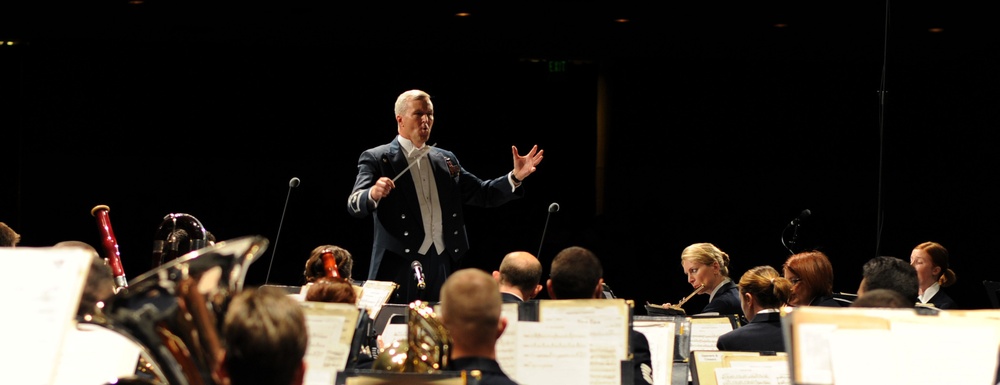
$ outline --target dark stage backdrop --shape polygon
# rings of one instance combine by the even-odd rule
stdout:
[[[679,252],[691,242],[713,242],[731,255],[734,280],[754,265],[780,266],[789,253],[781,241],[788,223],[806,209],[812,211],[799,228],[799,247],[825,250],[836,268],[835,291],[856,292],[863,262],[877,254],[908,258],[912,246],[930,239],[950,249],[958,284],[946,290],[968,309],[989,307],[982,280],[1000,278],[993,262],[999,210],[996,200],[998,99],[997,36],[964,24],[945,39],[898,20],[899,40],[886,39],[883,18],[876,12],[852,21],[863,28],[850,36],[814,30],[668,34],[664,29],[593,38],[595,43],[619,48],[594,54],[567,53],[559,43],[531,45],[535,52],[516,52],[517,41],[429,38],[390,34],[394,39],[350,35],[345,41],[273,41],[253,35],[247,26],[221,23],[198,39],[171,40],[150,33],[88,44],[81,38],[40,38],[28,46],[0,48],[2,118],[5,170],[0,217],[23,235],[22,246],[46,246],[72,238],[100,247],[98,228],[89,210],[97,204],[107,204],[128,278],[148,271],[154,232],[168,213],[191,213],[221,240],[260,234],[271,240],[270,248],[248,273],[247,284],[301,284],[303,263],[313,246],[339,244],[354,253],[356,279],[366,277],[372,237],[371,220],[352,219],[345,210],[361,150],[390,141],[395,133],[392,106],[400,91],[418,87],[433,94],[437,118],[431,142],[456,152],[465,167],[486,179],[511,170],[510,146],[543,148],[547,157],[526,183],[527,197],[498,209],[467,208],[472,248],[462,266],[493,271],[508,250],[538,251],[546,268],[560,248],[576,244],[594,249],[603,260],[606,280],[616,295],[644,303],[674,302],[691,292],[680,267]],[[327,33],[302,26],[296,37]],[[561,211],[546,215],[552,201],[560,203]],[[906,27],[922,40],[902,39]],[[691,310],[699,309],[706,297],[691,300]],[[302,180],[298,188],[288,188],[292,177]]]

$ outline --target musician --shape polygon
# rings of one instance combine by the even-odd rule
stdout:
[[[761,351],[786,352],[781,322],[780,308],[786,305],[792,290],[792,283],[781,276],[777,270],[770,266],[765,265],[752,268],[743,274],[738,284],[741,303],[744,313],[750,319],[749,323],[719,336],[716,346],[720,351]]]
[[[913,308],[914,304],[909,301],[899,291],[888,289],[873,289],[864,292],[864,295],[860,296],[851,303],[850,307],[883,308]]]
[[[957,280],[956,274],[949,266],[949,254],[947,249],[939,243],[930,241],[919,244],[911,251],[910,264],[916,269],[919,280],[919,292],[918,301],[923,304],[930,304],[939,309],[954,309],[959,307],[956,301],[940,289],[953,285]]]
[[[441,322],[447,330],[451,341],[450,349],[451,357],[446,370],[460,371],[465,369],[474,377],[478,371],[477,385],[516,385],[501,368],[496,359],[496,343],[506,328],[507,320],[502,314],[502,302],[497,283],[490,275],[476,268],[466,268],[457,271],[446,279],[440,293],[440,313]]]
[[[227,345],[214,374],[221,379],[221,383],[232,385],[303,385],[306,367],[305,354],[308,344],[308,336],[305,313],[300,304],[281,289],[265,286],[256,288],[247,288],[233,298],[225,315],[222,330]]]
[[[336,263],[339,277],[344,279],[353,284],[352,272],[353,268],[353,258],[351,253],[347,250],[339,246],[333,245],[321,245],[314,248],[311,252],[309,257],[305,263],[305,267],[303,275],[306,284],[311,283],[328,276],[322,255],[327,252],[333,253]]]
[[[849,302],[839,301],[833,295],[834,274],[832,265],[827,255],[820,251],[815,250],[801,252],[788,257],[783,265],[783,276],[793,283],[792,297],[789,301],[789,306],[808,306],[841,307],[849,306]]]
[[[462,206],[496,207],[525,195],[522,182],[536,170],[543,157],[543,151],[534,146],[526,155],[520,155],[516,147],[512,146],[513,170],[493,179],[483,180],[463,168],[455,154],[428,143],[434,121],[434,107],[429,94],[420,90],[408,90],[399,95],[395,104],[397,135],[391,142],[363,151],[359,158],[356,182],[346,204],[349,214],[357,218],[374,217],[374,239],[368,279],[397,282],[400,286],[390,302],[409,303],[417,299],[436,303],[442,285],[455,263],[459,262],[469,248]],[[426,284],[425,290],[419,290],[413,276],[412,261],[420,261]]]
[[[697,294],[709,294],[709,302],[700,313],[716,313],[722,315],[738,314],[741,324],[745,325],[747,321],[740,303],[739,287],[731,280],[729,270],[730,256],[712,243],[694,243],[684,248],[681,255],[681,263],[689,283],[696,289]],[[670,307],[671,303],[665,303],[663,307]]]
[[[877,256],[866,262],[862,268],[862,279],[857,292],[859,298],[869,291],[877,289],[888,289],[897,291],[905,297],[909,303],[916,305],[919,289],[919,281],[915,268],[902,259],[890,256]]]
[[[577,246],[570,246],[560,251],[554,258],[550,267],[550,277],[546,282],[547,291],[551,299],[598,299],[605,298],[603,294],[603,269],[599,259],[591,250]],[[648,340],[643,333],[630,329],[630,342],[633,352],[633,373],[634,383],[644,385],[653,383],[652,358]]]
[[[361,310],[353,338],[346,369],[370,369],[374,361],[378,346],[377,337],[375,333],[374,323],[367,311]],[[357,304],[357,292],[347,279],[323,277],[315,280],[309,285],[304,298],[306,301]]]
[[[525,251],[514,251],[505,255],[498,270],[493,271],[492,275],[499,285],[502,298],[504,303],[518,303],[534,299],[544,287],[540,283],[542,272],[542,265],[534,255]]]

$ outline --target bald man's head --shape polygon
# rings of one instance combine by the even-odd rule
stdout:
[[[487,349],[491,352],[495,352],[495,344],[503,329],[500,322],[502,301],[498,286],[493,277],[484,271],[474,268],[466,268],[454,272],[447,278],[440,292],[440,314],[442,322],[448,330],[456,351],[470,351]]]
[[[542,266],[540,262],[533,254],[523,251],[514,251],[506,255],[501,263],[499,273],[499,282],[501,286],[509,286],[517,288],[521,293],[525,294],[524,300],[528,300],[534,297],[540,290],[542,286],[539,286],[542,273]]]

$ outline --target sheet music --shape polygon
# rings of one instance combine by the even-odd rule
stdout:
[[[717,345],[718,337],[725,333],[733,330],[733,327],[728,318],[722,317],[717,320],[725,320],[725,322],[704,322],[704,319],[692,318],[691,335],[691,345],[690,350],[718,350]]]
[[[591,384],[592,362],[590,355],[589,332],[581,328],[568,327],[563,323],[519,322],[517,338],[518,344],[517,350],[525,359],[518,362],[516,377],[507,374],[520,385],[576,384]],[[610,385],[621,385],[619,381]]]
[[[791,383],[788,381],[787,369],[785,369],[784,382],[780,380],[780,373],[775,371],[759,370],[752,368],[735,366],[733,367],[721,367],[715,369],[716,385],[786,385]]]
[[[384,346],[389,346],[395,341],[407,339],[408,333],[408,326],[405,322],[401,323],[394,323],[392,319],[399,318],[405,318],[405,315],[401,314],[395,314],[391,316],[390,320],[386,325],[381,335],[383,340]]]
[[[5,266],[0,272],[0,290],[6,293],[18,293],[6,297],[6,308],[17,310],[17,317],[4,317],[0,323],[0,340],[10,349],[0,349],[0,362],[18,363],[0,371],[0,384],[51,384],[54,380],[66,335],[75,327],[75,316],[91,261],[92,256],[84,251],[73,248],[40,248],[19,246],[0,248],[0,260]],[[41,280],[37,274],[25,274],[25,272],[44,272]]]
[[[306,313],[306,319],[309,341],[305,358],[307,366],[305,377],[305,384],[318,385],[329,385],[335,383],[337,371],[343,371],[346,367],[355,330],[361,310],[355,304],[315,302],[305,301],[301,303]]]
[[[621,361],[628,359],[629,326],[631,319],[628,303],[621,299],[588,299],[584,300],[543,300],[539,302],[538,322],[519,322],[517,330],[517,352],[521,355],[517,365],[515,381],[523,385],[561,383],[566,384],[621,385]]]
[[[641,332],[645,335],[649,343],[653,368],[653,374],[654,384],[670,384],[672,380],[673,361],[674,357],[675,323],[672,319],[665,321],[635,321],[633,325],[634,330]]]
[[[800,360],[802,382],[821,385],[833,385],[833,375],[831,363],[830,338],[837,328],[836,324],[803,324],[798,326],[798,341],[795,345],[800,352],[798,356],[807,358]]]
[[[496,358],[502,369],[509,377],[516,378],[518,365],[517,338],[519,319],[519,303],[504,303],[502,306],[501,315],[507,319],[507,326],[504,332],[497,341],[496,346]]]
[[[893,323],[892,330],[860,329],[839,329],[833,332],[829,341],[830,345],[832,375],[836,382],[860,385],[898,383],[922,385],[951,383],[960,384],[993,384],[997,363],[997,345],[982,342],[997,339],[997,327],[951,326],[943,328],[939,325],[900,323]],[[934,354],[934,366],[945,370],[924,370],[927,356],[931,352],[949,351],[949,347],[962,347],[956,351],[962,354]],[[928,341],[928,336],[945,336],[937,341]],[[878,362],[877,370],[872,366],[871,362]],[[858,347],[879,347],[876,349],[867,349]]]
[[[117,379],[135,375],[141,350],[140,345],[128,338],[116,332],[98,325],[88,324],[79,324],[67,334],[63,346],[62,353],[54,384],[95,384],[114,383]]]
[[[388,300],[391,294],[396,290],[398,286],[395,282],[368,280],[363,283],[361,294],[356,305],[368,311],[371,319],[377,319],[377,316],[382,307]]]

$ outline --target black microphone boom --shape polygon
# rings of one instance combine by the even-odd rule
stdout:
[[[421,262],[417,260],[415,260],[411,263],[411,267],[414,272],[414,277],[417,282],[418,289],[423,290],[426,288],[426,284]]]
[[[541,249],[544,242],[545,236],[547,229],[548,224],[552,213],[560,211],[559,203],[554,202],[549,205],[545,223],[540,241],[538,252],[536,254],[536,258],[540,258]]]
[[[807,209],[804,209],[800,214],[799,216],[792,220],[791,225],[798,225],[800,221],[801,221],[807,218],[811,215],[811,210]]]
[[[276,248],[281,231],[287,209],[290,196],[292,189],[299,186],[300,182],[300,178],[294,177],[289,180],[289,187],[281,217],[279,224],[278,231],[275,236],[275,240],[272,249],[271,257],[264,285],[269,282],[269,277],[273,263],[274,258],[277,248]]]
[[[782,243],[791,254],[795,254],[795,249],[797,242],[799,225],[800,227],[801,221],[807,218],[811,215],[811,210],[805,209],[785,227],[785,231],[783,231],[781,239]],[[784,236],[789,228],[792,228],[792,235],[790,240],[786,241]]]

